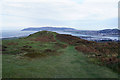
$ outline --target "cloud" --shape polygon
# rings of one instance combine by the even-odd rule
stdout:
[[[59,20],[74,20],[91,19],[105,19],[117,17],[117,12],[118,14],[117,7],[115,5],[117,4],[117,0],[98,0],[100,1],[92,0],[86,0],[82,2],[84,3],[80,4],[76,3],[75,1],[69,0],[11,0],[11,2],[8,1],[10,0],[7,0],[5,5],[6,9],[5,7],[6,14],[7,13],[14,15],[19,15],[30,16],[34,15],[32,16],[40,18],[45,18]]]
[[[2,14],[4,19],[3,22],[6,23],[10,23],[10,25],[14,25],[13,24],[16,26],[22,24],[26,26],[27,25],[36,25],[40,24],[45,25],[43,24],[50,25],[64,25],[69,26],[70,22],[81,21],[98,21],[102,21],[118,17],[118,6],[117,4],[119,0],[81,0],[81,3],[80,0],[4,0],[2,6],[3,7]],[[83,24],[78,22],[76,22],[73,26]],[[36,20],[41,20],[39,21],[43,23],[38,23],[40,22]],[[15,22],[17,23],[14,23]],[[115,24],[116,26],[116,23]]]

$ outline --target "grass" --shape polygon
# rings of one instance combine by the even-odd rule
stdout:
[[[99,66],[94,64],[88,63],[88,58],[87,58],[81,53],[76,51],[73,46],[70,46],[63,50],[65,51],[64,54],[63,54],[59,56],[52,56],[44,58],[40,58],[34,59],[26,58],[22,59],[17,55],[3,55],[3,78],[117,78],[118,75],[117,74],[113,72],[109,69],[105,67]],[[104,75],[102,74],[105,73]]]
[[[18,39],[3,40],[3,44],[2,67],[3,67],[2,70],[3,70],[2,75],[3,78],[118,78],[118,74],[114,72],[110,69],[104,66],[97,65],[99,62],[101,65],[100,61],[93,57],[94,58],[88,58],[89,55],[94,55],[94,53],[91,53],[84,55],[85,53],[80,52],[82,51],[77,51],[75,47],[74,43],[77,45],[81,44],[81,45],[85,44],[89,44],[93,42],[87,43],[89,42],[82,40],[80,41],[76,41],[81,39],[74,37],[73,38],[73,42],[71,44],[70,40],[72,37],[68,35],[68,37],[67,39],[65,35],[62,35],[65,42],[61,39],[61,35],[59,35],[56,33],[55,33],[43,31],[31,35],[27,37]],[[53,37],[55,39],[48,39],[50,38],[49,35]],[[35,38],[39,39],[36,41],[30,39],[37,39]],[[46,41],[43,41],[42,36],[45,40],[46,38]],[[55,36],[58,35],[58,37]],[[66,42],[69,41],[69,43]],[[88,48],[90,47],[88,46],[87,46]]]

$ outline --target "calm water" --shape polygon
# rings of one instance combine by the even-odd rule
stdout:
[[[15,31],[2,31],[2,33],[0,33],[0,35],[2,35],[0,38],[6,38],[19,37],[27,36],[36,32],[38,31],[17,31],[13,30]]]
[[[6,38],[19,37],[27,36],[36,32],[38,31],[17,31],[13,30],[15,31],[2,31],[2,33],[0,33],[0,38]],[[91,38],[86,38],[87,40],[96,39],[100,39],[98,40],[103,39],[107,39],[118,40],[118,37],[114,37],[102,36],[95,36],[87,35],[77,34],[73,34],[69,32],[62,32],[54,31],[61,34],[69,34],[75,36],[80,36],[89,37],[93,37]]]

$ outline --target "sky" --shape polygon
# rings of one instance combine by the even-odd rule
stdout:
[[[118,1],[120,0],[1,0],[0,7],[0,25],[1,25],[3,30],[16,30],[31,27],[44,27],[48,26],[59,27],[66,27],[73,28],[81,30],[97,30],[118,28]]]

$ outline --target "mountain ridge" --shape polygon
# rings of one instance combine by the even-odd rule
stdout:
[[[36,31],[45,30],[52,31],[57,30],[55,31],[68,30],[77,30],[73,28],[60,27],[59,28],[57,27],[39,27],[37,28],[32,27],[28,28],[22,29],[22,31]]]

